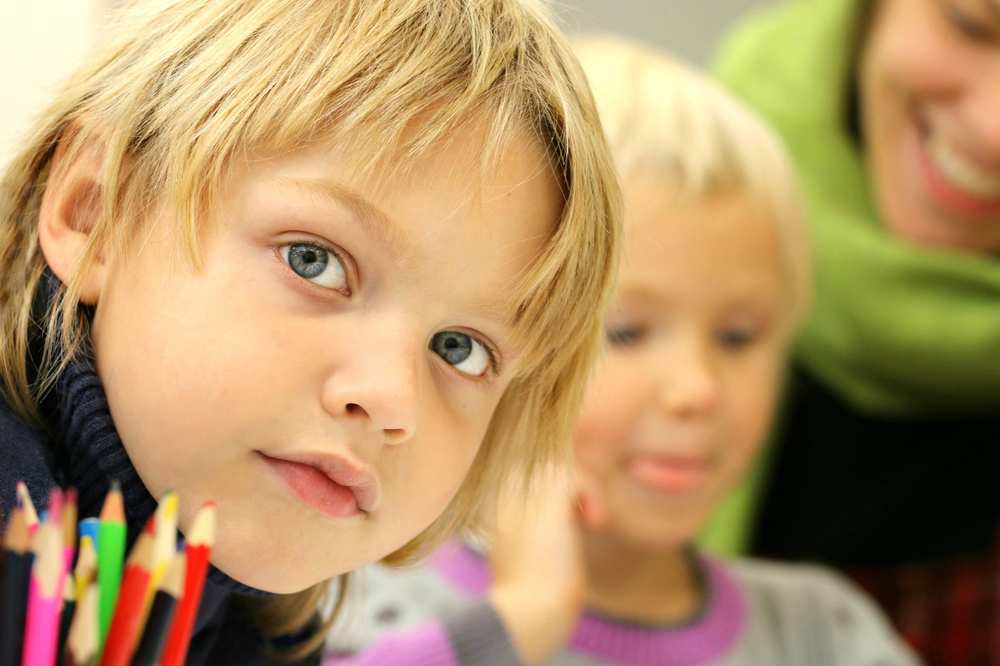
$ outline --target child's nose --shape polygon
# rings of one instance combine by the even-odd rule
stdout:
[[[701,418],[712,413],[718,405],[720,393],[719,381],[710,354],[697,343],[686,344],[678,353],[669,354],[669,358],[663,359],[662,388],[661,406],[675,418]]]
[[[323,387],[322,401],[324,409],[332,416],[362,428],[380,431],[383,443],[395,445],[409,441],[416,434],[417,406],[418,357],[411,352],[398,351],[394,353],[363,353],[352,357],[330,372]],[[365,348],[386,349],[381,345],[369,346]]]

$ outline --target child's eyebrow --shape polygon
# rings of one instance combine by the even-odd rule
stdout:
[[[347,210],[364,229],[387,249],[393,257],[398,259],[405,254],[405,240],[398,227],[387,214],[357,192],[333,181],[318,179],[281,178],[281,183],[305,192],[310,195],[319,197],[325,204]]]

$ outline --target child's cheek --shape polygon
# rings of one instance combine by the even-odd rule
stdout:
[[[585,412],[583,416],[578,420],[574,436],[575,452],[578,463],[585,468],[587,472],[597,477],[603,477],[608,474],[616,455],[616,441],[620,441],[621,434],[617,432],[613,424],[603,421],[598,418],[588,418],[594,412]]]

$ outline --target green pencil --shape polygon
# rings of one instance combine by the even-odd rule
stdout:
[[[99,626],[99,652],[102,648],[112,620],[121,582],[126,538],[126,528],[122,495],[117,481],[113,481],[101,511],[98,544]]]

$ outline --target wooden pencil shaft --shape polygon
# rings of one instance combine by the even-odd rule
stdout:
[[[95,585],[89,585],[77,606],[77,610],[70,631],[63,662],[64,666],[92,666],[96,656],[98,642],[99,620],[99,588]]]
[[[26,485],[22,482],[18,482],[17,487],[17,497],[20,503],[20,508],[24,509],[26,521],[29,527],[37,526],[39,522],[38,515]]]
[[[3,550],[18,553],[27,553],[30,549],[30,536],[26,519],[25,512],[20,508],[16,508],[12,513],[7,525],[4,535],[3,542]]]

